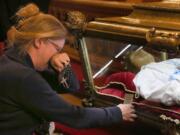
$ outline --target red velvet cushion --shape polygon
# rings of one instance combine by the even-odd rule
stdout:
[[[0,55],[2,55],[3,54],[4,44],[3,42],[0,42]]]
[[[118,72],[120,73],[115,73],[111,75],[108,77],[107,78],[105,82],[105,84],[108,84],[110,82],[122,82],[127,88],[128,89],[134,91],[136,90],[135,86],[133,82],[133,80],[135,76],[135,74],[131,72]]]

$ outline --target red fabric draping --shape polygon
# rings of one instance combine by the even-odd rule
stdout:
[[[141,98],[140,100],[134,100],[135,103],[134,104],[139,108],[140,108],[145,111],[152,112],[152,115],[159,115],[163,114],[174,119],[180,119],[180,107],[177,105],[171,106],[167,106],[163,105],[160,103],[149,101],[145,100]],[[107,84],[111,82],[120,82],[124,84],[127,89],[134,91],[136,91],[135,84],[134,86],[133,80],[135,76],[136,75],[130,72],[118,72],[120,73],[115,73],[106,78],[105,83]],[[125,92],[126,91],[115,88],[103,88],[105,89],[101,89],[99,92],[105,93],[111,95],[117,96],[123,98],[124,98]]]
[[[4,47],[4,43],[2,42],[0,42],[0,55],[2,55]]]

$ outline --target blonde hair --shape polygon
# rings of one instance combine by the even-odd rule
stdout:
[[[51,15],[40,12],[38,7],[35,4],[31,3],[22,8],[15,14],[18,20],[18,21],[16,25],[11,27],[7,33],[8,45],[10,46],[17,45],[20,50],[20,51],[25,52],[30,45],[29,43],[33,41],[33,40],[37,38],[48,39],[59,39],[66,38],[67,34],[68,33],[66,29],[63,25],[58,19]]]

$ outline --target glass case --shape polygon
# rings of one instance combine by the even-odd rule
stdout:
[[[129,16],[121,17],[98,18],[93,21],[87,23],[83,22],[82,26],[72,27],[71,28],[72,33],[74,33],[77,39],[77,43],[83,66],[85,79],[85,89],[87,94],[87,98],[83,100],[84,106],[106,106],[115,105],[121,103],[131,103],[135,106],[138,117],[137,121],[153,126],[164,131],[164,134],[173,135],[180,134],[180,109],[179,105],[167,106],[162,105],[161,103],[148,101],[136,94],[136,88],[133,83],[133,79],[140,70],[142,66],[152,62],[158,62],[174,58],[180,59],[180,53],[179,49],[180,41],[180,11],[177,3],[173,2],[161,2],[147,3],[134,5],[134,10]]]

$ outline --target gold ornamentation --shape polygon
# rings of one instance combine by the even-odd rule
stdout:
[[[178,119],[174,119],[170,117],[165,116],[167,115],[162,114],[163,115],[159,115],[161,116],[159,117],[165,121],[169,121],[175,123],[176,125],[180,125],[180,120]]]
[[[65,15],[67,15],[66,20],[66,25],[70,28],[82,28],[84,25],[86,21],[86,18],[84,14],[78,11],[70,11]]]
[[[146,34],[146,40],[147,40],[149,44],[161,46],[174,47],[176,47],[180,45],[180,33],[176,32],[178,33],[174,32],[170,33],[171,32],[156,32],[158,31],[154,28],[150,29]]]

